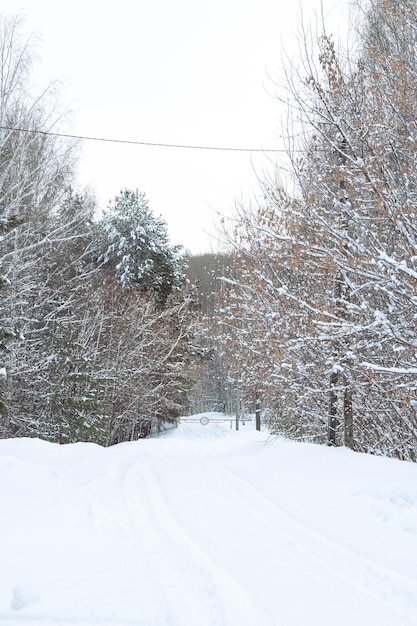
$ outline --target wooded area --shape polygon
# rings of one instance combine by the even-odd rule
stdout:
[[[262,183],[263,201],[255,206],[241,206],[223,230],[224,253],[186,257],[179,247],[170,245],[165,222],[153,215],[143,192],[124,190],[113,201],[99,220],[93,194],[75,189],[76,144],[52,135],[64,121],[53,85],[36,97],[27,88],[33,54],[31,41],[23,38],[19,21],[2,18],[0,26],[1,79],[0,90],[0,262],[1,436],[38,436],[61,442],[85,440],[108,444],[144,436],[184,413],[210,410],[254,412],[276,434],[415,461],[417,457],[417,320],[417,173],[417,3],[411,0],[371,0],[357,7],[358,24],[349,49],[339,49],[325,28],[317,35],[302,31],[298,64],[287,63],[278,93],[287,110],[288,167],[277,168],[276,178]]]
[[[93,441],[106,445],[147,435],[162,423],[174,421],[185,408],[187,385],[183,372],[189,358],[188,346],[192,329],[187,292],[180,292],[184,281],[183,260],[178,247],[170,245],[165,222],[153,215],[143,193],[126,190],[120,193],[98,220],[95,198],[85,191],[75,191],[76,144],[53,135],[65,123],[53,84],[35,96],[28,89],[33,54],[32,41],[24,38],[19,18],[1,18],[0,23],[0,156],[1,246],[0,262],[2,296],[0,304],[1,334],[1,409],[0,436],[38,436],[58,442]]]
[[[332,37],[324,31],[314,41],[306,31],[301,42],[302,59],[297,67],[287,67],[283,96],[290,112],[288,138],[291,178],[286,171],[282,183],[264,183],[265,203],[252,209],[241,209],[236,228],[229,233],[238,274],[225,309],[224,331],[226,344],[233,347],[232,370],[246,393],[259,394],[273,432],[333,445],[344,444],[356,450],[387,454],[415,461],[417,436],[416,409],[416,334],[417,224],[416,220],[417,74],[417,4],[412,0],[376,0],[360,6],[360,25],[351,49],[338,51]]]

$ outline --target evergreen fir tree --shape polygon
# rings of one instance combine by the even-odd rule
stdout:
[[[157,294],[159,300],[164,303],[170,294],[184,283],[184,275],[182,269],[181,246],[174,246],[169,243],[167,225],[161,217],[155,217],[150,209],[144,193],[125,189],[119,194],[109,206],[101,222],[102,227],[106,235],[106,248],[104,256],[106,262],[113,266],[123,287],[128,288],[134,287],[143,292],[151,290]]]

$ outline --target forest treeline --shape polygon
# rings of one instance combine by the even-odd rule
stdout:
[[[170,244],[165,221],[153,215],[143,191],[122,190],[104,211],[99,211],[92,193],[76,189],[75,167],[77,159],[77,144],[56,135],[65,121],[53,84],[38,94],[31,93],[29,87],[34,55],[33,40],[25,38],[19,18],[1,17],[0,22],[0,286],[0,436],[38,436],[57,442],[92,441],[106,445],[145,436],[165,422],[173,422],[186,408],[187,381],[184,376],[188,361],[193,358],[192,340],[193,324],[189,309],[189,298],[185,290],[184,259],[179,247]]]
[[[257,396],[273,432],[332,445],[344,445],[360,451],[390,455],[415,461],[417,452],[417,305],[417,3],[413,0],[370,0],[359,7],[356,33],[349,49],[340,49],[325,30],[313,38],[304,29],[298,65],[287,66],[281,92],[288,113],[287,140],[290,168],[281,177],[263,184],[264,201],[251,208],[241,208],[228,235],[237,272],[222,312],[223,342],[231,373],[245,395]]]
[[[75,190],[76,145],[40,131],[54,131],[63,122],[51,89],[32,99],[26,87],[32,58],[18,20],[2,19],[0,38],[3,68],[0,98],[0,260],[1,436],[41,436],[58,442],[89,440],[106,445],[143,436],[186,413],[211,410],[254,412],[276,434],[415,461],[417,456],[416,384],[417,370],[417,173],[417,2],[409,0],[369,0],[358,5],[352,44],[342,49],[324,29],[317,35],[303,29],[297,64],[286,62],[284,77],[276,92],[286,108],[287,160],[272,179],[261,184],[262,202],[238,208],[230,223],[223,224],[224,253],[190,256],[170,244],[165,223],[153,215],[143,192],[124,189],[98,218],[93,194]]]

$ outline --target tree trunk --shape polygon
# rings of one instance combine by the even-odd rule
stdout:
[[[344,391],[344,445],[352,449],[354,448],[353,423],[353,408],[352,403],[353,389],[351,384],[346,380]]]
[[[256,430],[259,431],[261,430],[261,400],[260,393],[259,389],[256,389],[255,396],[255,412]]]
[[[241,398],[240,391],[241,390],[237,389],[236,394],[236,422],[235,427],[237,431],[238,431],[240,427],[240,423],[241,403]]]
[[[337,393],[336,389],[338,384],[339,372],[335,369],[331,372],[330,381],[329,405],[328,428],[328,446],[336,446],[336,434],[338,425],[337,412]]]
[[[337,389],[339,381],[339,359],[340,347],[336,339],[334,342],[334,362],[330,376],[329,406],[328,427],[328,446],[336,446],[336,432],[338,424],[337,413],[337,406],[338,396]],[[334,291],[335,309],[338,314],[341,314],[342,304],[341,305],[342,292],[343,278],[340,271],[337,271],[334,284]]]

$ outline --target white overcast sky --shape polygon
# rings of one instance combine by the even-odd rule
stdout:
[[[271,94],[274,88],[270,77],[281,73],[283,43],[289,51],[293,48],[301,10],[307,22],[320,10],[320,0],[167,0],[72,0],[68,2],[53,0],[3,0],[1,12],[17,14],[20,10],[26,21],[25,31],[40,35],[39,61],[35,66],[36,75],[43,84],[55,78],[62,82],[61,100],[74,112],[71,131],[78,135],[160,143],[259,148],[280,148],[279,106]],[[137,146],[84,141],[80,155],[79,182],[94,187],[100,206],[104,206],[124,188],[138,189],[146,194],[153,212],[167,220],[171,241],[195,253],[217,249],[217,242],[206,233],[214,233],[218,214],[229,214],[236,202],[245,201],[257,194],[257,177],[271,169],[271,155]],[[325,11],[335,26],[346,10],[346,0],[325,0]]]

